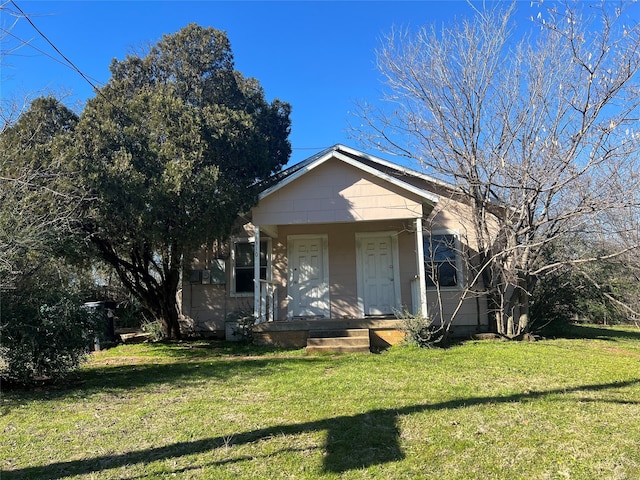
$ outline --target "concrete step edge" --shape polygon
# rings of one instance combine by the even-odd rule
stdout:
[[[326,330],[309,330],[309,338],[344,337],[369,337],[369,329],[328,329]]]
[[[307,346],[358,346],[369,347],[370,343],[369,338],[355,337],[336,337],[334,338],[323,337],[319,338],[307,338]]]
[[[370,353],[370,349],[367,347],[335,347],[313,346],[307,346],[306,351],[308,353]]]

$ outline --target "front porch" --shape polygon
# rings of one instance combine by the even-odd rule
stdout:
[[[345,319],[369,321],[383,319],[394,320],[397,312],[417,313],[427,311],[426,273],[424,263],[422,218],[415,219],[329,224],[320,224],[268,227],[269,235],[263,235],[265,228],[255,225],[251,241],[254,246],[254,284],[253,312],[257,324]]]
[[[371,349],[382,349],[401,342],[404,338],[403,321],[396,318],[387,318],[332,319],[293,320],[265,322],[253,326],[253,333],[254,343],[264,345],[274,345],[289,348],[303,348],[307,345],[307,341],[314,332],[348,330],[365,329],[369,331],[369,340]]]

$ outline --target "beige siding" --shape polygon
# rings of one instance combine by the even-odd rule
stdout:
[[[479,323],[486,328],[487,324],[487,308],[485,299],[468,298],[459,306],[462,288],[442,289],[439,296],[434,288],[429,288],[427,294],[428,309],[434,318],[439,319],[441,315],[448,320],[455,312],[454,327],[468,327],[467,330],[477,327]],[[467,259],[475,257],[476,253],[473,247],[476,243],[476,239],[471,222],[471,210],[469,206],[452,198],[441,197],[439,202],[424,223],[424,230],[436,232],[454,232],[459,236],[463,253]],[[468,272],[463,269],[463,281],[466,286],[469,282]]]
[[[386,221],[342,225],[326,224],[307,226],[288,226],[279,228],[278,237],[274,241],[274,282],[279,285],[278,292],[279,304],[278,319],[286,319],[288,306],[287,289],[287,277],[288,273],[286,257],[288,236],[306,234],[328,234],[330,293],[331,318],[357,318],[362,315],[358,309],[356,260],[356,232],[372,232],[393,231],[397,232],[399,255],[400,288],[401,294],[400,305],[409,312],[412,306],[411,289],[411,281],[417,274],[417,265],[415,241],[415,233],[412,227],[412,222]],[[475,299],[467,299],[457,313],[454,325],[476,326],[479,320],[486,326],[486,310],[483,299],[477,304]],[[442,308],[445,318],[449,318],[457,307],[461,290],[457,289],[441,291]],[[436,292],[428,290],[428,306],[430,314],[439,317],[440,310]],[[453,221],[446,221],[439,226],[453,230],[460,226]],[[480,317],[477,312],[480,307]]]
[[[455,311],[455,318],[452,324],[455,327],[476,327],[479,325],[486,327],[487,323],[486,312],[486,302],[482,299],[470,298],[465,300],[457,312],[461,290],[458,289],[454,290],[444,290],[441,292],[442,304],[442,312],[443,318],[449,320]],[[440,307],[437,293],[433,289],[429,289],[427,294],[428,304],[428,310],[432,318],[438,323],[440,318]]]
[[[289,301],[287,287],[288,277],[287,240],[290,235],[328,235],[330,299],[330,313],[332,318],[357,318],[361,316],[358,306],[356,255],[356,233],[393,231],[397,233],[399,256],[399,280],[401,296],[400,302],[401,308],[410,311],[412,306],[411,281],[418,274],[415,241],[416,237],[413,221],[389,220],[385,221],[339,224],[290,225],[279,226],[277,236],[272,239],[272,263],[273,281],[277,286],[278,308],[276,314],[278,321],[287,319]],[[229,295],[229,277],[226,285],[204,285],[183,283],[183,313],[191,318],[197,330],[213,330],[224,331],[225,319],[236,312],[253,310],[253,297],[233,297]],[[486,308],[484,299],[469,298],[457,311],[454,326],[476,327],[479,321],[486,326]],[[457,308],[461,289],[443,289],[440,297],[430,288],[427,302],[430,315],[439,318],[440,309],[438,299],[442,299],[442,311],[445,318],[449,318]],[[459,232],[464,242],[468,233],[460,222],[461,216],[455,214],[455,209],[450,204],[448,209],[439,211],[426,222],[425,231],[429,228]],[[227,278],[231,274],[227,267]]]
[[[328,160],[293,182],[268,195],[253,210],[253,220],[256,225],[279,225],[371,221],[386,219],[416,218],[422,215],[421,198],[389,183],[354,167],[336,160]]]
[[[195,332],[211,332],[217,336],[224,336],[226,320],[239,316],[243,313],[253,314],[253,296],[234,296],[230,295],[231,271],[231,264],[228,251],[225,247],[226,283],[220,285],[193,283],[189,281],[189,271],[184,273],[182,287],[182,314],[185,320]],[[210,260],[217,256],[208,250],[203,248],[192,259],[190,267],[195,270],[205,270],[210,268]],[[253,236],[254,229],[252,224],[243,224],[236,233],[235,238],[248,238]]]
[[[233,297],[229,295],[227,285],[204,285],[195,283],[191,284],[187,281],[183,283],[182,298],[182,312],[195,331],[200,332],[207,331],[214,332],[221,337],[225,329],[225,320],[241,312],[252,314],[253,310],[253,297]]]

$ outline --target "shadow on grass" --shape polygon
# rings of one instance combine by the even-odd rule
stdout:
[[[622,388],[640,383],[640,379],[626,381],[596,384],[503,396],[471,397],[430,404],[421,404],[395,409],[379,409],[356,415],[332,417],[322,420],[297,424],[280,425],[238,433],[232,438],[221,436],[151,448],[115,455],[108,455],[6,471],[2,473],[2,480],[34,478],[59,479],[68,476],[97,474],[105,470],[205,453],[214,449],[251,444],[277,436],[297,435],[309,432],[328,431],[327,440],[325,445],[324,472],[338,473],[401,460],[405,457],[400,445],[398,421],[399,416],[438,410],[467,408],[479,405],[510,403],[527,401],[551,395],[585,391],[597,391]],[[241,456],[237,458],[229,458],[207,464],[211,466],[242,462],[256,457]],[[291,448],[284,451],[295,452],[299,449]]]
[[[162,356],[166,356],[185,359],[196,359],[202,357],[236,357],[249,356],[253,357],[278,355],[280,353],[290,353],[292,349],[284,349],[279,347],[264,345],[256,345],[246,342],[233,342],[221,340],[187,340],[181,341],[163,341],[147,344],[147,347],[157,350]]]
[[[576,339],[595,339],[612,341],[625,340],[631,340],[640,341],[640,329],[632,325],[622,328],[620,326],[610,327],[587,324],[569,324],[546,332],[545,334],[559,338]]]
[[[66,383],[24,388],[19,386],[12,390],[8,390],[3,386],[6,401],[2,408],[9,409],[14,403],[32,400],[54,400],[67,397],[84,398],[98,393],[113,392],[121,392],[166,384],[174,388],[184,387],[216,379],[222,381],[237,377],[269,376],[275,374],[282,374],[283,370],[290,370],[316,363],[324,363],[321,357],[236,357],[222,354],[220,358],[209,356],[196,361],[191,357],[185,361],[178,360],[172,363],[154,362],[154,358],[150,357],[143,363],[118,365],[92,366],[80,371]],[[174,354],[178,358],[181,354]]]

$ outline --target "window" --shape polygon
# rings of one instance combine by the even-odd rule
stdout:
[[[251,243],[247,240],[240,240],[233,243],[232,258],[233,267],[232,274],[232,288],[231,293],[241,296],[254,294],[254,243]],[[269,249],[269,242],[266,240],[260,242],[260,279],[267,280],[267,253]]]
[[[437,281],[438,287],[455,287],[459,286],[459,273],[458,253],[459,249],[456,234],[440,234],[424,235],[424,242],[425,266],[426,283],[427,287],[434,287]]]

